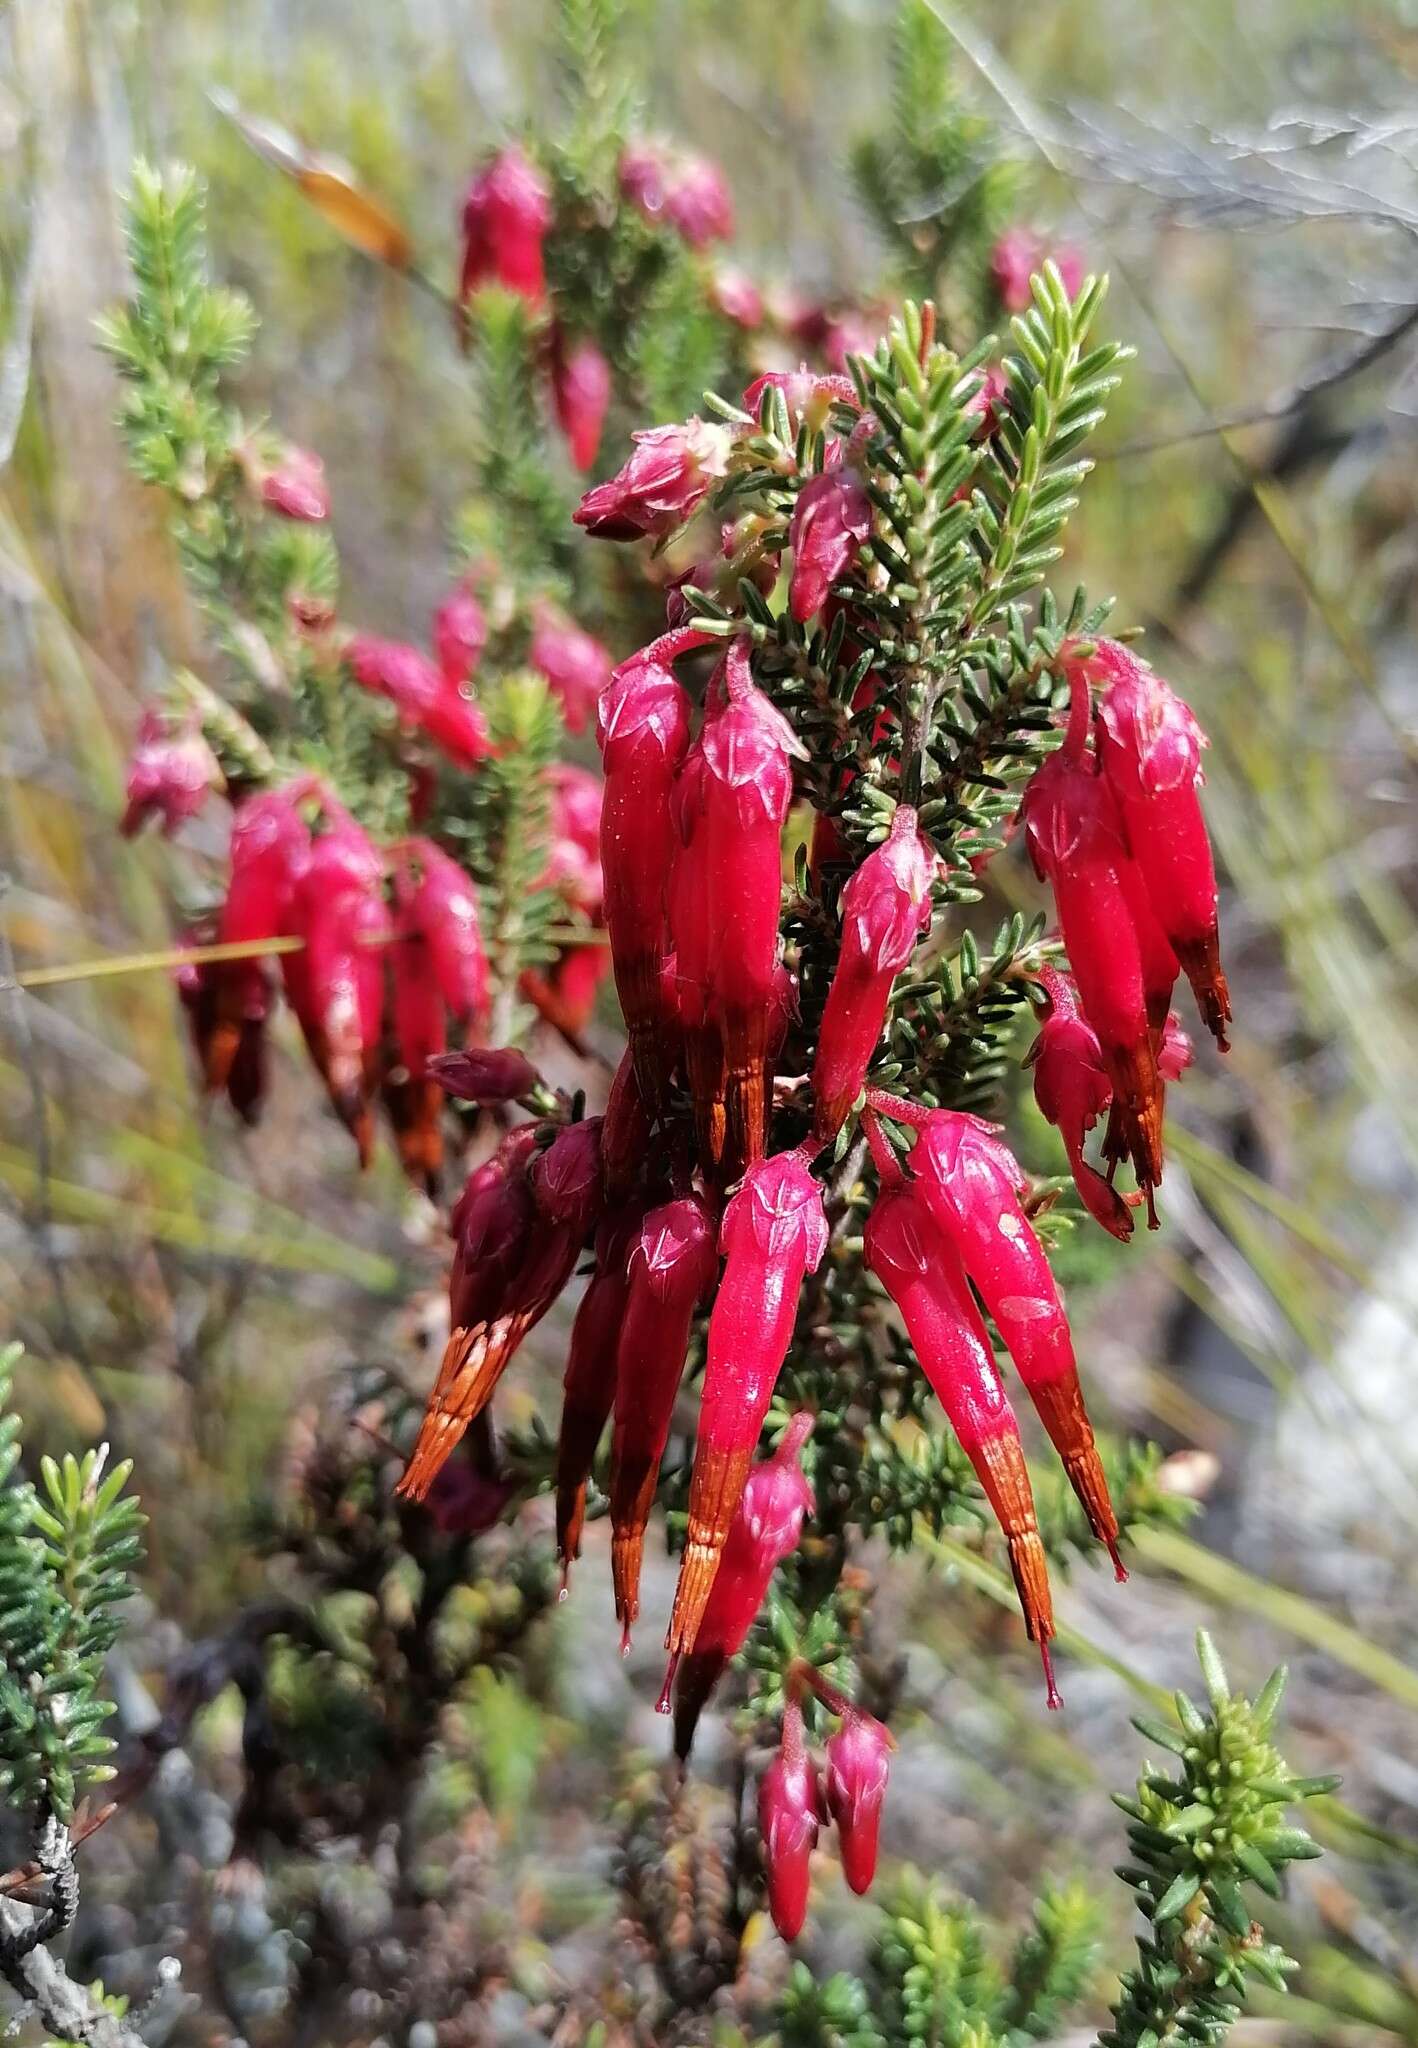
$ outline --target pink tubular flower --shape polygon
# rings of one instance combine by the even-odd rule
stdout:
[[[491,751],[485,719],[478,707],[451,678],[417,647],[371,635],[355,634],[346,647],[346,657],[355,680],[364,687],[391,699],[405,724],[424,732],[457,766],[473,767]]]
[[[653,1113],[662,1105],[669,1080],[662,974],[667,949],[666,894],[675,838],[670,806],[673,781],[684,759],[689,739],[689,701],[671,666],[680,654],[703,644],[705,636],[683,629],[662,637],[616,669],[599,699],[597,728],[605,774],[601,816],[601,854],[605,913],[617,986],[642,1095]]]
[[[443,1000],[431,973],[427,941],[419,910],[417,884],[407,868],[396,863],[394,871],[394,943],[390,950],[390,975],[395,1066],[385,1068],[380,1083],[395,1135],[401,1163],[412,1182],[434,1195],[442,1162],[442,1093],[431,1067],[446,1047],[446,1016]]]
[[[827,1809],[837,1826],[844,1873],[851,1890],[861,1896],[869,1890],[876,1872],[881,1814],[888,1782],[891,1736],[880,1721],[849,1704],[843,1716],[842,1725],[826,1746],[825,1796]]]
[[[814,1426],[811,1414],[796,1413],[774,1454],[752,1466],[730,1528],[693,1651],[679,1660],[674,1681],[674,1737],[676,1754],[682,1761],[688,1757],[700,1714],[726,1666],[742,1647],[765,1598],[773,1571],[798,1545],[804,1518],[816,1508],[812,1491],[800,1468],[800,1453]]]
[[[558,423],[566,438],[573,464],[581,473],[590,470],[595,463],[612,389],[610,365],[595,343],[586,337],[567,348],[559,334],[554,343],[551,364],[552,397]]]
[[[326,800],[326,829],[315,838],[293,891],[290,924],[305,948],[280,956],[287,995],[335,1109],[356,1140],[362,1165],[367,1165],[372,1151],[372,1125],[369,1101],[375,1081],[383,1017],[385,963],[382,948],[390,935],[382,856],[355,821]]]
[[[1070,978],[1047,966],[1038,977],[1049,998],[1049,1008],[1025,1063],[1032,1066],[1035,1100],[1043,1116],[1060,1131],[1076,1188],[1087,1209],[1104,1228],[1125,1243],[1132,1235],[1132,1213],[1119,1192],[1082,1156],[1085,1137],[1111,1104],[1113,1092],[1096,1033],[1082,1012],[1077,990]]]
[[[713,304],[723,317],[748,332],[755,331],[763,325],[765,312],[763,296],[756,284],[742,270],[724,265],[715,271],[711,280],[710,295]]]
[[[330,502],[323,462],[314,452],[290,444],[273,465],[262,474],[260,488],[263,505],[285,517],[302,522],[322,522],[329,516]]]
[[[433,639],[437,663],[445,682],[455,689],[471,681],[478,669],[488,636],[488,623],[481,603],[467,585],[460,585],[441,603],[434,615]]]
[[[643,1173],[648,1158],[651,1128],[628,1047],[617,1066],[607,1098],[602,1135],[602,1163],[607,1195],[613,1199],[627,1192]]]
[[[641,138],[625,145],[619,161],[618,180],[621,195],[648,219],[655,222],[664,211],[668,160],[663,146]]]
[[[695,155],[682,159],[673,169],[665,187],[664,210],[668,220],[691,247],[702,248],[712,241],[728,239],[733,233],[734,215],[732,198],[720,167],[707,158]]]
[[[601,778],[573,764],[555,763],[547,771],[551,792],[551,849],[542,884],[556,886],[571,904],[593,916],[602,909],[604,892],[599,843],[604,784]]]
[[[575,522],[596,537],[618,540],[665,536],[687,521],[706,495],[712,483],[726,474],[731,438],[729,430],[692,417],[684,423],[633,432],[634,452],[616,476],[586,493],[574,515]]]
[[[420,1500],[472,1420],[483,1410],[521,1341],[561,1293],[601,1209],[600,1118],[562,1128],[549,1146],[524,1165],[519,1158],[502,1180],[466,1199],[454,1217],[461,1239],[450,1288],[453,1327],[413,1451],[397,1491]],[[483,1235],[464,1252],[461,1243],[476,1229]]]
[[[750,1166],[724,1213],[719,1244],[727,1262],[709,1321],[707,1353],[689,1503],[688,1533],[666,1645],[673,1658],[694,1648],[728,1532],[745,1486],[753,1454],[792,1335],[802,1280],[819,1265],[829,1234],[819,1187],[798,1152],[785,1152]]]
[[[1097,1539],[1107,1547],[1120,1579],[1126,1576],[1117,1551],[1118,1525],[1081,1390],[1071,1335],[1049,1264],[1019,1197],[1028,1187],[1027,1177],[993,1126],[965,1113],[938,1111],[923,1118],[913,1161],[938,1225],[952,1243],[1010,1353]]]
[[[552,219],[550,190],[541,174],[516,147],[506,148],[474,179],[467,194],[462,215],[463,249],[458,298],[463,303],[483,285],[495,284],[526,299],[531,305],[541,305],[546,293],[543,241]]]
[[[821,1792],[815,1766],[805,1751],[801,1707],[792,1699],[785,1708],[781,1749],[759,1780],[758,1811],[767,1881],[770,1912],[778,1933],[787,1941],[796,1940],[805,1922],[810,1883],[810,1858],[818,1837],[821,1815]]]
[[[814,616],[826,601],[832,586],[848,572],[871,533],[872,505],[859,474],[846,466],[831,469],[811,478],[796,496],[790,529],[790,542],[794,556],[789,601],[794,618],[803,623]]]
[[[865,1230],[865,1260],[898,1308],[919,1361],[977,1475],[1003,1531],[1028,1634],[1040,1647],[1052,1707],[1057,1703],[1048,1648],[1054,1625],[1046,1562],[1016,1418],[1000,1380],[991,1346],[957,1249],[941,1227],[925,1185],[913,1175],[904,1174],[872,1117],[866,1123],[882,1185]]]
[[[604,1217],[597,1234],[595,1267],[573,1321],[564,1384],[564,1394],[555,1472],[557,1550],[565,1584],[571,1563],[579,1557],[585,1516],[587,1486],[596,1451],[614,1403],[617,1383],[617,1348],[629,1293],[627,1258],[638,1215],[623,1211]]]
[[[742,408],[757,418],[765,391],[775,389],[782,393],[791,423],[804,422],[817,431],[824,427],[836,401],[860,410],[860,398],[850,378],[844,375],[816,373],[803,364],[795,371],[771,371],[762,373],[747,386],[742,397]]]
[[[1003,309],[1011,314],[1025,311],[1032,302],[1032,278],[1048,260],[1053,260],[1069,298],[1075,297],[1083,281],[1084,260],[1080,251],[1067,243],[1050,250],[1036,232],[1027,228],[1016,227],[1006,231],[995,244],[990,263],[991,275]]]
[[[201,812],[211,791],[225,786],[220,766],[194,714],[175,721],[158,708],[148,708],[141,720],[126,782],[126,807],[119,826],[124,837],[132,837],[153,817],[159,818],[162,835],[169,838],[187,821]]]
[[[712,1286],[718,1265],[713,1224],[702,1197],[688,1193],[648,1212],[630,1246],[628,1258],[629,1291],[617,1356],[611,1476],[612,1565],[616,1610],[626,1647],[639,1610],[639,1585],[645,1534],[683,1370],[692,1317]]]
[[[429,1071],[445,1093],[455,1098],[488,1105],[518,1100],[532,1091],[541,1079],[537,1070],[523,1052],[515,1047],[447,1051],[429,1062]]]
[[[767,1115],[767,1050],[778,949],[782,869],[781,835],[792,798],[791,757],[805,754],[787,721],[752,682],[746,645],[736,641],[730,649],[701,730],[676,789],[676,814],[681,842],[669,910],[687,1008],[717,1033],[723,1057],[725,1118],[724,1158],[731,1171],[762,1157]],[[705,1111],[704,1083],[691,1073],[697,1112]]]
[[[919,831],[915,810],[905,804],[897,808],[888,839],[862,863],[842,890],[843,941],[824,1012],[813,1073],[815,1112],[814,1134],[824,1146],[835,1137],[864,1084],[867,1068],[880,1040],[893,981],[910,960],[920,933],[929,923],[935,858]]]
[[[291,934],[295,888],[310,853],[311,837],[299,806],[317,789],[316,777],[306,775],[283,787],[247,798],[236,810],[231,831],[227,896],[218,918],[216,937],[221,944],[248,944]],[[211,1092],[225,1088],[246,1019],[266,1017],[270,988],[259,958],[221,962],[216,969],[216,1022],[208,1047],[205,1082]]]
[[[1065,945],[1086,1016],[1095,1030],[1114,1092],[1112,1117],[1147,1198],[1161,1181],[1163,1084],[1157,1070],[1148,1007],[1154,979],[1145,963],[1133,910],[1137,890],[1117,804],[1086,745],[1091,718],[1087,681],[1076,670],[1071,678],[1072,706],[1065,743],[1038,768],[1025,792],[1020,811],[1035,870],[1051,883]]]
[[[231,1026],[232,1046],[221,1085],[241,1121],[251,1127],[259,1121],[267,1090],[266,1026],[269,1009],[270,986],[263,965],[253,961],[254,975],[243,1012]],[[187,1019],[190,1036],[207,1087],[222,1026],[220,1008],[224,968],[246,964],[186,961],[175,971],[174,981]],[[181,943],[195,946],[211,942],[211,930],[184,934]]]
[[[471,878],[459,864],[428,839],[410,839],[400,847],[396,864],[396,898],[403,908],[409,927],[422,940],[433,989],[452,1015],[463,1028],[483,1019],[488,1011],[488,964],[481,936],[476,891]]]
[[[532,666],[543,675],[560,701],[568,730],[579,734],[584,728],[613,672],[612,658],[602,644],[547,603],[536,606],[529,658]]]
[[[1151,668],[1118,643],[1104,640],[1081,665],[1087,674],[1106,682],[1099,706],[1099,742],[1104,774],[1119,804],[1133,857],[1144,881],[1151,908],[1190,981],[1203,1019],[1224,1051],[1231,1012],[1229,993],[1219,956],[1216,879],[1210,843],[1197,792],[1204,735],[1192,711]]]

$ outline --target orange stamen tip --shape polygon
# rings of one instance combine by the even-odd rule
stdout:
[[[667,1716],[671,1711],[671,1698],[674,1681],[681,1655],[677,1650],[670,1656],[661,1690],[656,1703],[656,1713]]]
[[[1057,1687],[1051,1656],[1047,1639],[1041,1637],[1038,1645],[1046,1684],[1046,1704],[1049,1711],[1062,1710],[1063,1702]]]

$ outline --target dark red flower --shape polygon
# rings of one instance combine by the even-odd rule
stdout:
[[[462,217],[463,249],[458,298],[463,302],[484,285],[495,284],[540,306],[546,294],[543,243],[552,218],[550,189],[541,174],[516,147],[508,147],[474,178],[465,200]]]

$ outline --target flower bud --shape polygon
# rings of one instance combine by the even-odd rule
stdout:
[[[871,532],[873,507],[857,471],[842,465],[810,478],[796,495],[789,536],[794,559],[789,596],[793,618],[803,623],[820,611],[833,585],[849,572]]]
[[[763,325],[765,312],[763,296],[756,284],[743,271],[731,266],[721,266],[711,275],[710,298],[716,309],[723,317],[747,332],[754,332]]]
[[[416,838],[403,843],[396,860],[396,894],[425,944],[433,982],[446,1008],[463,1028],[482,1020],[489,1009],[489,969],[481,934],[476,890],[472,879],[459,864],[428,839]]]
[[[842,944],[824,1012],[813,1076],[816,1110],[814,1132],[824,1145],[834,1138],[863,1087],[868,1065],[882,1035],[893,980],[909,962],[920,934],[929,925],[935,858],[919,831],[915,810],[904,804],[897,809],[888,839],[861,864],[841,892]]]
[[[519,149],[511,146],[500,153],[470,184],[462,215],[463,251],[458,293],[461,304],[485,284],[496,284],[535,305],[541,305],[546,293],[543,241],[552,219],[550,190],[542,176]]]
[[[534,629],[529,652],[530,664],[544,676],[560,702],[568,731],[581,733],[594,711],[601,693],[613,673],[611,656],[598,640],[582,630],[551,606],[543,603],[536,608]]]
[[[733,234],[734,216],[732,199],[721,169],[708,158],[695,155],[683,158],[666,182],[664,208],[666,216],[685,242],[695,248],[702,248],[712,241],[728,239]]]
[[[758,1812],[768,1890],[770,1912],[777,1931],[788,1942],[796,1939],[805,1923],[810,1884],[810,1858],[818,1837],[821,1815],[821,1793],[816,1768],[804,1748],[801,1709],[791,1700],[785,1710],[781,1749],[761,1776],[758,1793]]]
[[[330,502],[323,462],[314,452],[289,444],[275,463],[262,474],[260,484],[262,502],[268,508],[287,518],[304,522],[322,522],[329,516]]]
[[[801,1450],[813,1427],[812,1415],[797,1413],[774,1454],[752,1466],[730,1528],[693,1651],[679,1660],[674,1680],[675,1750],[681,1761],[688,1757],[700,1714],[728,1662],[739,1652],[764,1601],[774,1570],[797,1546],[805,1517],[814,1511],[814,1497],[799,1464]]]
[[[188,820],[201,812],[211,791],[225,787],[220,766],[194,715],[175,720],[154,707],[143,713],[127,775],[126,806],[119,827],[124,837],[134,836],[152,817],[158,817],[163,837],[171,837]]]
[[[844,1874],[853,1893],[867,1893],[874,1879],[877,1864],[880,1820],[888,1779],[891,1736],[878,1720],[854,1707],[848,1707],[839,1730],[826,1745],[824,1783],[827,1810],[837,1825]]]
[[[566,438],[573,463],[577,471],[588,472],[595,464],[612,389],[610,365],[595,343],[585,337],[568,348],[558,330],[554,340],[551,367],[553,403],[558,423]]]
[[[788,1151],[751,1165],[724,1213],[719,1242],[726,1264],[709,1322],[707,1353],[689,1503],[688,1533],[667,1641],[672,1656],[693,1649],[732,1520],[745,1486],[753,1454],[793,1332],[802,1280],[818,1266],[827,1244],[828,1228],[819,1187],[798,1153]]]
[[[459,1050],[443,1053],[429,1062],[429,1071],[447,1095],[483,1105],[493,1105],[521,1099],[536,1087],[540,1079],[537,1069],[519,1048],[504,1048]]]
[[[714,481],[725,476],[732,437],[728,429],[691,417],[687,422],[633,432],[634,452],[615,477],[587,492],[574,514],[575,522],[596,537],[619,540],[666,536],[687,521],[700,504]]]
[[[1105,640],[1080,664],[1087,674],[1107,682],[1099,706],[1099,744],[1104,773],[1120,807],[1129,845],[1152,909],[1190,981],[1203,1019],[1224,1051],[1231,1013],[1229,993],[1219,957],[1216,880],[1210,843],[1197,790],[1201,780],[1200,753],[1207,740],[1191,710],[1150,667],[1117,643]]]
[[[434,615],[434,647],[438,665],[445,682],[454,689],[472,680],[478,669],[488,636],[488,624],[483,607],[472,591],[465,585],[457,588],[441,603]]]

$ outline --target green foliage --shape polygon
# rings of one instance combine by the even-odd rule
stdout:
[[[1135,1722],[1140,1733],[1169,1753],[1165,1769],[1144,1768],[1134,1797],[1116,1799],[1127,1817],[1130,1861],[1119,1870],[1148,1926],[1138,1940],[1138,1964],[1126,1974],[1102,2048],[1159,2048],[1159,2044],[1184,2040],[1215,2048],[1240,2016],[1254,1980],[1279,1993],[1296,1965],[1253,1918],[1245,1887],[1252,1886],[1268,1898],[1280,1897],[1285,1867],[1321,1853],[1307,1831],[1286,1823],[1285,1807],[1333,1789],[1338,1779],[1296,1777],[1271,1740],[1287,1674],[1278,1668],[1254,1703],[1232,1693],[1210,1637],[1202,1630],[1196,1640],[1209,1705],[1200,1708],[1183,1692],[1176,1695],[1177,1725],[1142,1717]]]
[[[103,1691],[103,1660],[120,1630],[116,1609],[131,1592],[131,1572],[143,1555],[139,1530],[145,1520],[126,1488],[132,1462],[123,1462],[105,1475],[107,1446],[62,1461],[41,1460],[41,1489],[16,1475],[21,1449],[19,1419],[6,1409],[18,1346],[0,1355],[0,1799],[35,1817],[71,1818],[80,1789],[109,1775],[102,1762],[114,1746],[102,1729],[113,1708]]]
[[[892,49],[890,121],[862,138],[852,151],[852,169],[860,196],[891,255],[900,287],[919,297],[932,297],[974,319],[983,304],[990,247],[1011,214],[1019,183],[1015,166],[1003,159],[990,122],[963,106],[951,79],[951,37],[926,0],[903,0],[896,13]]]
[[[485,553],[518,588],[523,599],[549,587],[569,588],[575,533],[570,521],[573,499],[548,462],[546,422],[538,403],[537,384],[528,369],[533,357],[533,329],[524,299],[490,285],[477,293],[467,309],[475,420],[474,471],[477,489],[460,512],[455,534],[458,551],[475,560]]]

